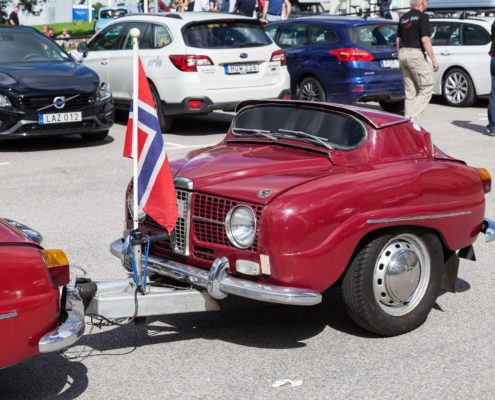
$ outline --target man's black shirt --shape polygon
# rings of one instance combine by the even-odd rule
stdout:
[[[9,21],[13,21],[14,23],[14,25],[19,25],[19,19],[17,13],[14,11],[12,11],[9,17]]]
[[[397,34],[400,39],[400,48],[417,48],[424,51],[421,38],[427,36],[429,37],[431,33],[429,19],[426,14],[416,9],[412,9],[401,17],[399,21],[398,32]]]
[[[243,15],[249,17],[253,17],[253,15],[257,2],[256,0],[237,0],[236,2],[236,6],[240,15]]]

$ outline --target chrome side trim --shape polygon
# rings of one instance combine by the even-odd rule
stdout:
[[[444,218],[455,217],[459,216],[472,214],[472,211],[463,211],[461,212],[457,212],[441,214],[437,214],[418,216],[399,217],[391,218],[373,219],[367,220],[367,224],[374,224],[385,223],[396,222],[411,221],[424,220]]]
[[[193,188],[193,181],[187,178],[181,177],[175,177],[174,179],[174,183],[175,187],[183,189],[192,190]]]
[[[77,342],[84,332],[85,328],[84,315],[84,308],[82,300],[77,289],[71,286],[66,286],[67,291],[66,302],[66,310],[68,314],[66,321],[55,329],[41,337],[38,344],[39,352],[42,353],[57,351],[67,347]]]
[[[487,243],[495,240],[495,222],[486,218],[485,218],[482,225],[481,230],[481,232],[485,234],[485,242]]]
[[[0,315],[0,320],[3,320],[17,317],[17,312],[9,312],[11,313],[1,314]]]
[[[228,259],[224,257],[215,260],[212,267],[209,271],[188,265],[164,259],[160,259],[150,256],[148,259],[148,269],[158,274],[170,277],[176,280],[182,281],[207,290],[211,297],[218,299],[224,298],[228,294],[251,299],[263,302],[293,305],[307,306],[319,304],[322,300],[322,294],[313,290],[275,285],[255,282],[230,276]],[[120,239],[113,242],[110,247],[111,253],[119,258],[123,261],[123,241]]]
[[[226,224],[222,221],[219,221],[206,218],[197,216],[193,216],[193,221],[210,223],[219,225],[223,226]]]

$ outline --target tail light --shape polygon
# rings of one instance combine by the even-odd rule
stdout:
[[[197,66],[207,66],[214,65],[210,58],[204,55],[170,55],[169,58],[176,68],[182,71],[187,72],[197,72]]]
[[[329,53],[337,57],[340,62],[361,61],[372,61],[374,58],[372,54],[364,50],[357,48],[340,48],[334,49],[329,51]]]
[[[286,55],[284,50],[277,50],[273,52],[271,56],[271,62],[279,61],[281,66],[285,66],[286,64]]]
[[[41,253],[53,283],[57,287],[62,286],[68,284],[70,280],[69,261],[63,250],[54,249],[46,250],[46,249],[41,251]]]
[[[485,194],[490,192],[491,190],[491,176],[489,172],[489,171],[484,168],[476,168],[482,182],[483,188]]]

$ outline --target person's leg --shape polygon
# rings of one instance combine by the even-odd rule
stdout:
[[[403,77],[404,86],[405,94],[405,117],[411,117],[411,111],[414,107],[415,99],[417,95],[417,88],[410,70],[409,61],[409,53],[408,49],[401,49],[399,53],[399,59],[400,67]]]
[[[488,134],[492,134],[495,135],[495,57],[492,57],[490,66],[491,78],[491,92],[489,97],[488,106],[488,120],[489,122],[487,128]]]
[[[411,71],[414,80],[418,88],[418,93],[411,107],[410,114],[411,119],[417,120],[423,112],[430,101],[433,93],[433,75],[432,68],[425,59],[421,51],[418,51],[410,56]]]

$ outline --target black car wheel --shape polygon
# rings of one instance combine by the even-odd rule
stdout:
[[[109,131],[108,130],[104,131],[95,133],[87,133],[81,134],[82,139],[86,141],[101,141],[105,139],[108,135]]]
[[[150,88],[157,114],[162,132],[165,132],[170,130],[174,120],[174,118],[170,116],[166,116],[163,111],[161,100],[156,89],[152,83],[150,83]]]
[[[402,230],[397,229],[376,235],[366,242],[356,253],[344,277],[342,288],[344,300],[349,315],[360,327],[383,336],[392,336],[402,334],[417,328],[425,321],[439,294],[444,263],[442,243],[434,233],[411,228]]]
[[[468,73],[460,68],[454,68],[448,71],[444,77],[442,85],[442,94],[445,101],[449,106],[460,107],[467,107],[472,105],[476,100],[476,95],[474,85]]]
[[[382,109],[388,112],[403,115],[404,113],[404,109],[405,105],[404,104],[404,100],[399,100],[401,101],[379,101],[379,103]]]
[[[302,100],[311,101],[325,101],[326,99],[325,91],[320,83],[316,78],[312,77],[305,77],[301,82],[299,86],[298,95],[298,99]]]

